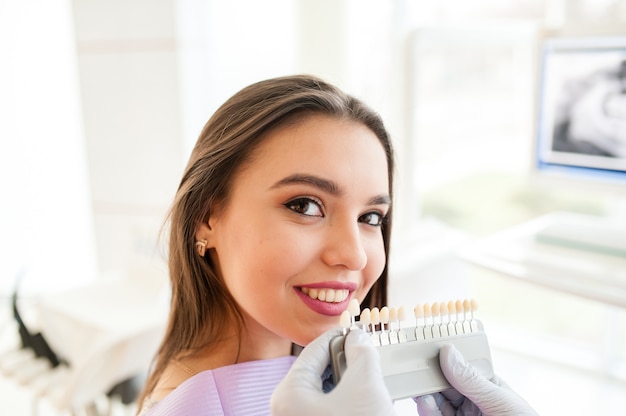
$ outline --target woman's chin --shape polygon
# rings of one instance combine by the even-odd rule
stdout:
[[[299,336],[295,339],[292,339],[292,342],[297,345],[304,347],[306,346],[320,336],[332,329],[338,329],[340,325],[328,325],[327,327],[317,328]]]

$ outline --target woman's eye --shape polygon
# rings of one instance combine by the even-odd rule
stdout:
[[[316,201],[309,198],[299,198],[288,202],[285,205],[286,207],[295,212],[302,215],[311,216],[322,217],[323,213],[320,204]]]
[[[378,226],[382,225],[383,221],[383,217],[384,218],[382,214],[377,212],[371,212],[363,215],[359,218],[359,221],[373,226]]]

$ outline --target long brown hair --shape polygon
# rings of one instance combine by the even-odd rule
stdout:
[[[239,307],[210,261],[210,256],[200,257],[195,249],[195,235],[198,224],[208,221],[212,208],[228,199],[234,175],[270,130],[284,124],[312,114],[321,114],[362,123],[374,132],[379,139],[386,153],[389,179],[389,191],[392,198],[394,165],[393,151],[389,136],[380,117],[360,101],[318,78],[310,76],[290,76],[265,80],[246,87],[227,100],[206,123],[194,147],[169,213],[169,271],[172,292],[169,319],[164,339],[158,350],[152,371],[147,380],[140,403],[151,393],[170,360],[209,346],[221,339],[220,334],[228,333],[227,328],[235,326],[240,332],[243,328],[243,319]],[[387,296],[387,265],[362,303],[365,307],[384,306]],[[391,223],[391,212],[382,228],[386,259],[388,259]]]

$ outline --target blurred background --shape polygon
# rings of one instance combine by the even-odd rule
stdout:
[[[543,274],[509,272],[477,261],[490,238],[558,210],[604,216],[624,207],[625,187],[608,190],[567,180],[556,184],[536,180],[533,166],[536,138],[541,42],[548,37],[626,36],[626,0],[297,0],[106,0],[0,0],[0,181],[3,194],[0,210],[0,335],[3,351],[11,352],[18,339],[10,299],[18,285],[25,322],[48,337],[53,348],[69,354],[91,348],[85,333],[107,337],[115,318],[128,324],[124,343],[143,328],[153,331],[142,346],[137,373],[146,372],[167,309],[167,274],[159,232],[191,149],[204,123],[223,101],[246,85],[265,78],[296,73],[315,73],[367,102],[383,116],[396,144],[398,167],[392,264],[391,301],[403,304],[475,297],[491,343],[495,370],[542,414],[608,414],[626,410],[626,275],[601,295],[590,295],[600,283],[572,275],[582,286],[542,282]],[[44,395],[6,373],[0,380],[0,414],[18,414],[62,412],[32,398]],[[80,328],[73,313],[82,315],[82,335],[50,328]],[[614,272],[626,264],[623,258],[606,260]],[[399,413],[415,414],[410,403],[398,403]],[[121,377],[110,375],[100,390],[106,391]],[[562,264],[578,256],[563,253]],[[92,353],[105,357],[103,344]],[[90,307],[100,308],[89,321]],[[590,262],[605,267],[602,258]]]

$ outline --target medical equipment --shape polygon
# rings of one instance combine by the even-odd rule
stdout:
[[[415,324],[405,326],[406,315],[403,307],[398,309],[385,307],[360,310],[358,302],[353,298],[348,309],[341,315],[341,325],[344,329],[344,334],[333,338],[330,343],[331,364],[335,384],[339,383],[341,378],[347,367],[346,357],[343,348],[345,336],[352,327],[361,327],[370,334],[371,338],[379,353],[384,381],[393,400],[417,396],[442,391],[450,387],[440,368],[439,361],[439,348],[446,343],[452,343],[464,357],[481,375],[491,379],[494,375],[491,357],[486,335],[481,321],[475,318],[476,303],[472,300],[461,300],[420,305],[414,308]]]

